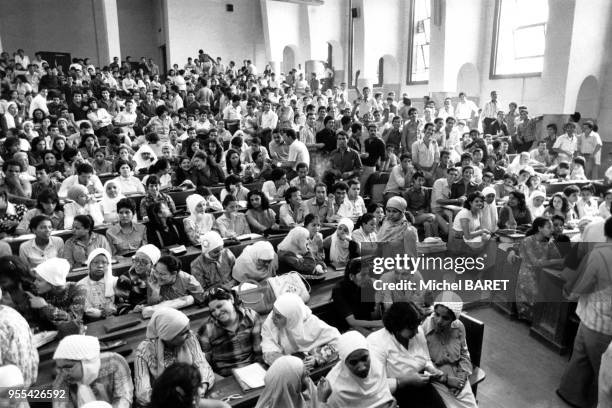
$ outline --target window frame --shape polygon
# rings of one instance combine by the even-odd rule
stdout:
[[[406,85],[425,85],[429,83],[429,80],[424,80],[416,81],[412,79],[413,55],[414,42],[415,20],[416,0],[410,0],[409,13],[409,22],[408,29],[409,27],[408,46],[408,61],[406,80]],[[430,26],[431,24],[432,16],[430,16]],[[429,45],[431,48],[431,38]],[[431,32],[431,26],[430,28],[430,34]],[[430,53],[430,59],[431,57],[431,51]]]
[[[519,78],[534,78],[542,76],[542,72],[537,72],[513,74],[496,74],[497,64],[497,58],[499,35],[500,21],[502,5],[501,2],[504,0],[496,0],[495,4],[493,30],[492,34],[493,36],[491,46],[490,65],[489,76],[489,80]],[[536,24],[532,24],[525,26],[519,26],[522,28],[532,26],[538,26],[543,24],[540,23]],[[548,23],[544,23],[545,30]]]

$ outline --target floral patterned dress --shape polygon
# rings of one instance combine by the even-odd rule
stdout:
[[[519,317],[532,322],[533,314],[533,308],[539,293],[538,284],[538,274],[541,273],[543,262],[553,259],[562,257],[553,241],[538,241],[535,234],[524,239],[519,245],[519,251],[522,260],[518,275],[516,290],[516,304]]]

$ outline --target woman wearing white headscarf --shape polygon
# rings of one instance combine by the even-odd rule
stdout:
[[[215,376],[202,351],[196,335],[190,330],[188,317],[183,313],[175,309],[164,307],[160,307],[153,315],[147,327],[146,340],[142,341],[135,352],[134,368],[135,372],[135,393],[137,401],[141,404],[146,405],[150,402],[153,381],[158,378],[167,367],[177,362],[195,365],[199,370],[201,374],[205,392],[214,385]]]
[[[279,407],[288,408],[318,408],[324,405],[318,401],[317,389],[309,376],[302,360],[294,356],[282,356],[275,361],[267,371],[264,379],[265,387],[259,399],[255,408],[275,408]]]
[[[441,380],[433,383],[437,391],[444,401],[447,408],[476,408],[477,404],[471,388],[469,377],[472,372],[472,365],[466,341],[466,334],[464,325],[459,319],[463,305],[461,298],[453,292],[442,292],[434,302],[434,313],[425,320],[422,325],[426,338],[430,357],[437,368],[444,372]]]
[[[199,245],[201,237],[206,233],[212,230],[216,218],[211,214],[205,212],[207,207],[207,202],[205,198],[198,194],[192,194],[187,197],[186,204],[190,215],[183,220],[185,232],[192,244]]]
[[[349,218],[342,218],[339,222],[337,229],[333,235],[325,240],[325,246],[329,248],[329,259],[332,264],[336,266],[343,266],[347,264],[351,257],[351,249],[357,250],[358,244],[352,241],[351,234],[354,228],[354,223]],[[351,248],[351,243],[353,244]]]
[[[314,315],[309,307],[305,305],[301,298],[293,293],[285,293],[278,297],[274,304],[273,310],[268,316],[262,326],[262,351],[265,363],[271,364],[282,355],[289,355],[297,353],[305,353],[305,364],[310,369],[317,365],[333,360],[336,356],[335,349],[340,334],[338,330],[324,322]]]
[[[117,213],[117,203],[126,196],[122,192],[120,184],[115,180],[108,180],[104,185],[104,189],[101,202],[104,221],[107,224],[113,224],[119,221],[119,217]]]
[[[512,162],[507,168],[507,174],[513,174],[518,176],[521,170],[525,169],[531,174],[535,173],[534,169],[529,164],[530,160],[530,156],[529,152],[522,152],[515,157]]]
[[[386,377],[384,368],[378,360],[370,358],[369,346],[365,337],[357,331],[349,331],[340,336],[338,343],[339,360],[326,377],[331,393],[327,401],[327,407],[332,408],[393,408],[397,406],[396,402],[391,393],[391,386]]]
[[[92,251],[87,258],[88,275],[79,281],[78,285],[86,288],[85,315],[91,319],[97,319],[109,316],[116,312],[116,307],[114,302],[115,290],[118,278],[112,275],[112,269],[111,254],[105,249],[99,248]]]
[[[236,262],[234,254],[228,249],[223,247],[224,243],[220,235],[215,231],[209,231],[201,236],[200,241],[203,253],[191,262],[190,271],[193,276],[198,280],[204,290],[206,290],[214,285],[222,285],[226,287],[230,287],[234,286],[236,282],[232,277],[232,271]]]
[[[90,198],[88,188],[80,184],[69,187],[67,197],[72,201],[64,205],[64,229],[72,229],[75,215],[90,215],[94,221],[94,225],[100,225],[104,223],[104,218],[100,204],[96,201]]]
[[[498,213],[495,198],[496,200],[496,190],[492,187],[486,187],[481,191],[485,198],[484,203],[481,215],[481,226],[491,232],[495,232],[498,228]]]
[[[148,144],[143,144],[134,155],[134,161],[136,162],[136,166],[134,170],[137,174],[141,172],[141,170],[145,171],[158,159],[156,154]]]
[[[545,209],[546,211],[546,206],[544,206],[544,202],[546,199],[546,195],[543,191],[535,190],[527,199],[527,207],[532,215],[533,219],[543,216]]]
[[[401,197],[392,197],[387,201],[386,208],[386,215],[383,221],[382,225],[377,233],[378,242],[385,243],[383,250],[383,255],[402,253],[408,254],[408,256],[417,257],[416,246],[419,240],[416,228],[406,219],[405,213],[407,209],[407,203],[405,199]]]
[[[234,266],[232,275],[236,281],[241,282],[249,280],[261,281],[265,279],[276,275],[278,267],[278,258],[271,243],[267,241],[259,241],[246,247],[238,257]]]
[[[66,397],[53,401],[53,408],[80,408],[93,401],[103,401],[111,404],[113,408],[131,408],[134,388],[128,364],[124,357],[116,353],[110,352],[101,353],[98,339],[92,336],[80,335],[70,335],[61,340],[53,356],[57,369],[60,373],[53,383],[53,389],[60,389],[67,390]]]
[[[29,403],[25,400],[17,401],[9,399],[9,389],[22,387],[27,388],[22,371],[15,365],[10,364],[2,365],[0,362],[0,406],[15,408],[29,408]]]
[[[279,272],[282,273],[294,271],[307,275],[322,275],[325,271],[325,264],[322,262],[317,262],[309,249],[308,244],[310,237],[310,233],[306,228],[297,226],[293,228],[278,246]]]

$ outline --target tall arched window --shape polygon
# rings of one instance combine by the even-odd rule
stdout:
[[[549,13],[548,6],[548,0],[497,0],[496,2],[491,63],[491,78],[514,76],[540,76],[542,71],[544,60],[546,28]]]
[[[410,24],[409,47],[409,68],[407,82],[408,84],[427,83],[429,76],[429,63],[431,32],[431,0],[412,0],[410,8]]]

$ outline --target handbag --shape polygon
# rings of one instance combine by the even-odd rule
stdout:
[[[293,293],[297,295],[306,303],[310,300],[310,286],[303,276],[295,271],[269,278],[267,280],[276,298],[285,293]]]
[[[248,280],[233,288],[241,302],[246,308],[252,309],[258,313],[264,315],[272,311],[274,302],[276,299],[274,292],[268,281],[266,280],[259,282],[252,280]],[[244,283],[255,285],[255,287],[246,289],[242,289]]]

